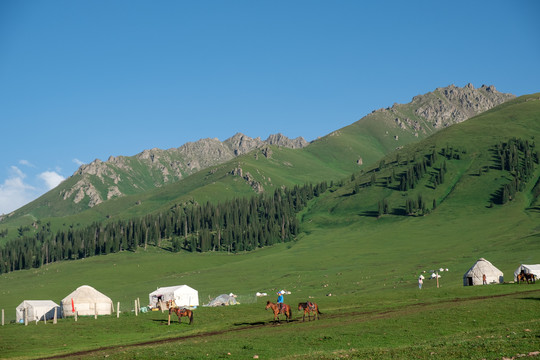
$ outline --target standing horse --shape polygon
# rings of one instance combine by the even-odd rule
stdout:
[[[179,323],[181,323],[181,317],[188,317],[190,326],[193,322],[193,311],[189,309],[185,308],[177,307],[172,307],[170,308],[169,309],[169,325],[170,323],[170,317],[172,313],[175,313],[178,317]]]
[[[307,312],[309,321],[311,321],[311,313],[315,314],[314,315],[314,320],[315,320],[319,319],[319,315],[322,314],[319,310],[318,305],[315,303],[311,302],[307,302],[299,303],[298,306],[298,310],[302,311],[303,309],[303,321],[305,321],[305,316]]]
[[[517,275],[517,283],[523,282],[525,281],[528,283],[535,283],[535,275],[531,273],[523,273],[523,272]]]
[[[276,304],[270,301],[267,301],[267,304],[265,310],[271,308],[274,314],[274,322],[278,321],[279,323],[279,314],[284,314],[286,317],[288,323],[290,319],[292,314],[290,306],[286,304],[282,304],[281,310],[279,304]]]

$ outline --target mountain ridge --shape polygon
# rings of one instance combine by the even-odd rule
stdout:
[[[461,122],[479,113],[515,97],[511,94],[500,93],[492,86],[483,85],[476,90],[471,83],[462,88],[452,85],[413,97],[411,102],[376,110],[350,125],[309,143],[301,137],[290,139],[281,134],[270,135],[265,141],[238,133],[222,142],[214,138],[203,139],[166,150],[156,148],[144,150],[133,156],[112,156],[105,162],[97,159],[89,164],[82,165],[73,175],[47,194],[10,214],[15,216],[29,214],[36,218],[76,213],[110,200],[151,190],[181,180],[199,171],[228,161],[257,149],[273,146],[295,149],[304,149],[324,162],[333,161],[342,162],[346,160],[351,162],[341,168],[346,172],[354,171],[355,167],[368,165],[393,150],[409,143],[418,141],[452,124]],[[347,145],[340,135],[346,135],[355,141]],[[327,149],[329,138],[333,143],[334,149]]]

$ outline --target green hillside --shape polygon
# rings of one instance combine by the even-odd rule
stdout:
[[[463,287],[463,274],[482,256],[504,272],[506,282],[513,281],[513,271],[522,263],[540,263],[540,221],[537,184],[540,177],[536,139],[540,136],[540,93],[517,98],[479,116],[439,132],[417,144],[404,147],[352,173],[331,162],[316,171],[329,172],[336,179],[326,192],[312,200],[299,215],[301,232],[292,242],[235,254],[210,252],[203,253],[169,252],[167,245],[58,263],[0,275],[0,307],[5,309],[7,321],[14,319],[16,306],[26,298],[59,300],[82,284],[91,285],[122,304],[122,316],[60,321],[58,325],[7,325],[0,328],[0,353],[7,358],[33,358],[110,347],[78,357],[145,358],[176,356],[187,358],[272,358],[319,359],[352,358],[491,359],[533,354],[539,350],[540,326],[540,283]],[[251,154],[244,159],[200,173],[184,196],[203,189],[217,198],[228,189],[247,196],[253,189],[230,169],[240,167],[267,188],[283,182],[313,181],[315,177],[285,171],[290,168],[307,169],[312,165],[328,163],[313,153],[313,162],[291,159],[283,149],[273,149],[272,157]],[[136,297],[145,305],[148,294],[159,286],[186,284],[198,289],[202,304],[221,293],[238,293],[241,305],[217,308],[197,308],[195,325],[177,324],[166,326],[167,315],[154,312],[135,316],[131,311]],[[275,291],[282,289],[292,291],[284,300],[292,305],[309,299],[321,305],[321,321],[301,323],[301,314],[295,310],[294,322],[273,326],[271,312],[263,310],[267,299],[275,300]],[[443,267],[438,289],[435,280],[427,280],[421,291],[415,282],[419,274]],[[155,198],[156,204],[172,203],[181,199],[164,188]],[[175,339],[131,347],[125,345],[162,339]],[[141,208],[153,199],[148,197],[129,210]],[[509,184],[515,184],[507,199],[502,195]],[[268,292],[268,298],[255,298],[255,292]],[[22,345],[30,341],[32,350]],[[283,339],[277,347],[275,339]],[[411,181],[410,173],[418,177]]]
[[[405,145],[417,142],[454,123],[463,121],[478,113],[515,97],[497,91],[491,86],[483,86],[477,89],[469,84],[461,89],[453,85],[414,97],[409,104],[395,104],[391,107],[375,111],[352,124],[314,141],[306,148],[292,150],[294,141],[276,137],[275,141],[285,141],[283,147],[273,146],[238,134],[222,143],[216,139],[204,139],[169,150],[151,149],[130,157],[111,157],[106,163],[98,160],[83,166],[71,177],[44,195],[1,219],[0,231],[7,233],[0,242],[18,237],[20,232],[30,233],[41,224],[50,222],[54,231],[65,226],[76,226],[113,218],[128,218],[166,209],[173,204],[193,200],[199,202],[222,200],[244,194],[248,196],[261,192],[269,193],[276,188],[304,183],[337,180],[377,162],[385,155]],[[256,148],[251,153],[235,157],[238,153],[243,154],[247,143],[249,148]],[[240,169],[248,176],[229,176]]]

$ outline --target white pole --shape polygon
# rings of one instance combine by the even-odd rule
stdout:
[[[95,319],[97,319],[98,312],[97,307],[97,303],[95,303],[95,317],[94,315]]]
[[[134,302],[135,310],[135,315],[138,316],[138,314],[137,301],[135,298]]]
[[[75,322],[77,322],[78,314],[78,313],[76,310],[74,314],[75,314]]]
[[[55,307],[54,311],[53,324],[57,324],[57,309],[59,308]]]
[[[120,306],[120,302],[117,302],[117,318],[119,318]]]
[[[4,310],[3,308],[1,312],[2,314],[2,326],[4,326]]]
[[[26,327],[28,324],[28,319],[27,308],[24,308],[24,323]]]

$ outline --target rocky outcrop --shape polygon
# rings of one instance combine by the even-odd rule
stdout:
[[[515,97],[515,95],[498,92],[493,85],[488,86],[484,85],[477,89],[470,83],[461,88],[454,85],[442,88],[437,88],[435,91],[422,95],[415,96],[409,104],[395,104],[391,107],[380,111],[390,115],[394,120],[395,126],[402,130],[412,132],[416,137],[420,134],[427,135],[454,124],[462,122],[472,117],[490,109],[502,103]]]
[[[266,140],[266,144],[279,146],[296,149],[297,148],[302,148],[310,144],[302,137],[298,137],[294,139],[290,139],[280,133],[274,134],[269,136]]]
[[[300,148],[309,144],[301,137],[290,139],[281,134],[270,135],[267,140],[263,141],[259,138],[252,138],[240,133],[238,133],[222,142],[215,138],[202,139],[195,142],[189,142],[179,147],[166,150],[155,148],[145,150],[134,156],[112,156],[105,162],[97,159],[89,164],[82,165],[74,174],[81,177],[72,188],[60,190],[64,200],[70,200],[77,204],[87,197],[89,206],[94,206],[107,200],[125,195],[118,185],[125,181],[129,185],[121,188],[130,188],[132,193],[148,190],[152,187],[159,187],[165,184],[180,180],[184,177],[201,170],[230,160],[258,148],[262,150],[263,155],[267,157],[271,156],[271,149],[267,146],[272,145],[293,148]],[[263,192],[262,186],[249,175],[241,175],[253,188],[257,192]],[[94,181],[99,181],[99,187]],[[98,189],[105,189],[101,193]]]
[[[496,90],[494,86],[490,86],[482,85],[479,89],[475,89],[473,85],[469,83],[465,87],[461,88],[451,85],[445,88],[439,88],[435,90],[441,95],[441,98],[434,102],[429,100],[426,96],[418,96],[414,98],[412,104],[422,104],[415,110],[415,114],[425,118],[433,127],[438,128],[446,127],[453,124],[462,122],[472,117],[490,109],[510,99],[515,97],[514,95],[501,93]]]
[[[376,110],[358,121],[386,122],[385,136],[388,136],[394,140],[407,142],[411,135],[419,139],[424,138],[446,127],[466,120],[515,97],[514,95],[497,91],[494,86],[483,85],[477,89],[470,83],[461,88],[454,85],[436,89],[435,91],[413,97],[411,102],[406,104],[399,104],[395,103],[390,107]]]
[[[229,173],[230,175],[237,176],[243,179],[256,193],[260,193],[264,192],[264,188],[261,183],[256,180],[249,172],[244,172],[242,168],[238,166]]]

